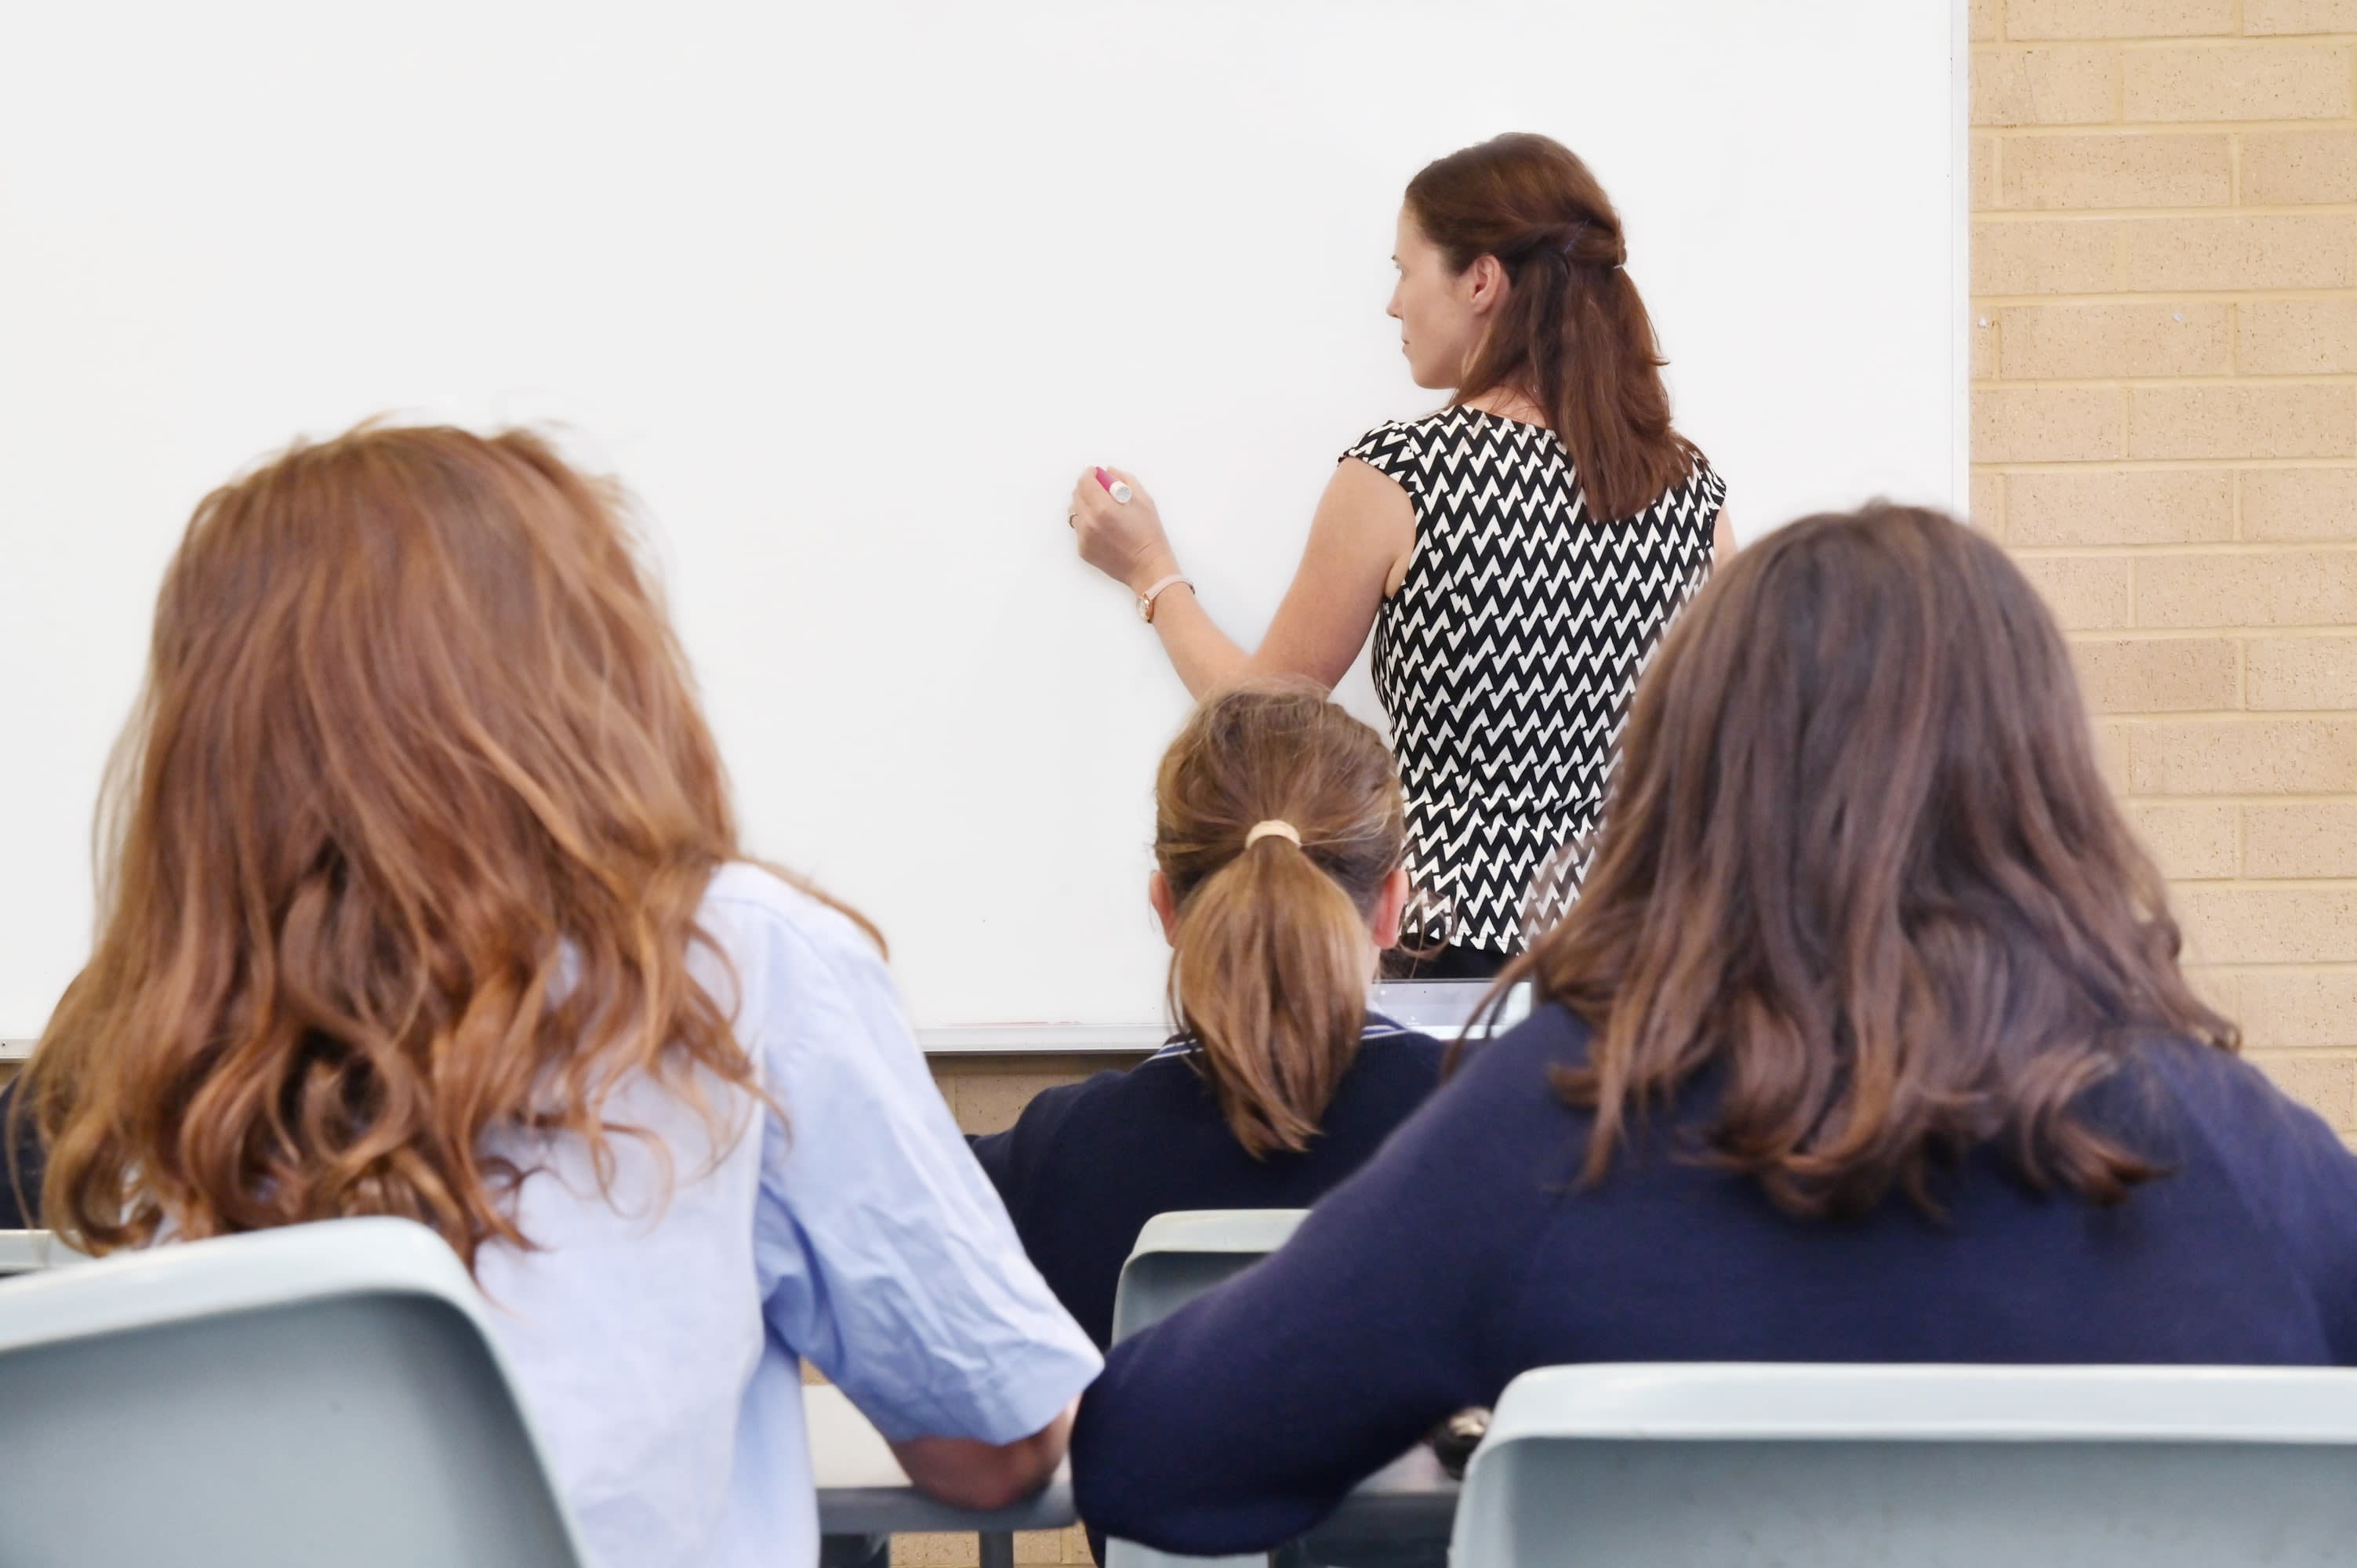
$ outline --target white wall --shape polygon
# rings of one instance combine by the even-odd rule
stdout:
[[[1275,607],[1334,456],[1372,423],[1434,406],[1406,378],[1384,306],[1398,192],[1428,158],[1507,128],[1546,131],[1585,154],[1622,208],[1636,275],[1671,355],[1681,422],[1727,474],[1745,530],[1875,492],[1950,500],[1956,386],[1949,8],[1921,0],[1649,0],[1642,5],[1318,0],[607,5],[414,0],[400,5],[16,6],[0,28],[0,1037],[34,1035],[89,939],[89,813],[105,748],[132,701],[156,578],[195,499],[266,449],[386,410],[474,421],[565,420],[576,452],[640,490],[758,851],[807,869],[884,925],[920,1025],[1155,1020],[1162,953],[1144,902],[1151,768],[1184,700],[1125,595],[1071,560],[1063,496],[1084,464],[1117,461],[1155,489],[1208,607],[1246,640]]]

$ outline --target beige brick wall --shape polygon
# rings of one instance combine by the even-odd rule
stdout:
[[[2357,0],[1976,0],[1972,8],[1974,512],[2036,578],[2072,635],[2113,779],[2172,884],[2201,984],[2243,1025],[2253,1058],[2346,1133],[2357,1134]]]

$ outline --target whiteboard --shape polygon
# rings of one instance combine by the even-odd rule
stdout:
[[[155,0],[127,6],[9,6],[0,27],[0,628],[7,639],[0,740],[0,1037],[31,1037],[88,950],[91,812],[104,756],[134,698],[157,579],[195,499],[264,452],[384,412],[470,423],[560,422],[570,452],[634,486],[758,853],[803,870],[877,919],[929,1044],[1090,1046],[1151,1036],[1167,956],[1146,903],[1153,768],[1186,699],[1125,594],[1074,561],[1063,516],[1073,475],[1099,461],[1135,469],[1156,493],[1206,607],[1248,645],[1276,606],[1335,456],[1376,422],[1437,405],[1409,381],[1385,305],[1400,190],[1426,160],[1508,128],[1546,132],[1586,156],[1623,211],[1634,275],[1664,339],[1680,423],[1727,475],[1742,531],[1874,494],[1962,502],[1962,199],[1955,11],[1925,0],[1648,0],[1640,4],[1276,0],[589,4],[414,0],[397,7]],[[1373,716],[1362,671],[1343,691]]]

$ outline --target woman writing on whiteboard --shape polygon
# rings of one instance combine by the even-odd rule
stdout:
[[[1301,675],[1331,686],[1375,628],[1374,679],[1390,720],[1407,799],[1411,875],[1418,894],[1407,937],[1428,953],[1415,972],[1426,978],[1481,978],[1492,973],[1576,897],[1576,868],[1531,897],[1555,854],[1597,826],[1619,723],[1645,660],[1731,540],[1721,478],[1673,425],[1652,325],[1631,278],[1617,212],[1581,159],[1545,136],[1504,134],[1432,163],[1410,181],[1397,225],[1398,285],[1390,305],[1415,383],[1452,394],[1440,413],[1377,426],[1345,454],[1319,504],[1294,580],[1258,650],[1240,648],[1197,602],[1151,498],[1128,473],[1083,474],[1071,516],[1085,560],[1131,588],[1189,690],[1199,696],[1251,675]]]

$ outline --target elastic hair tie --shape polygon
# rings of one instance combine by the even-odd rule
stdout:
[[[1274,819],[1264,821],[1254,825],[1246,834],[1244,847],[1248,850],[1262,838],[1273,836],[1281,837],[1291,842],[1297,849],[1301,844],[1301,838],[1297,829],[1288,822]]]

